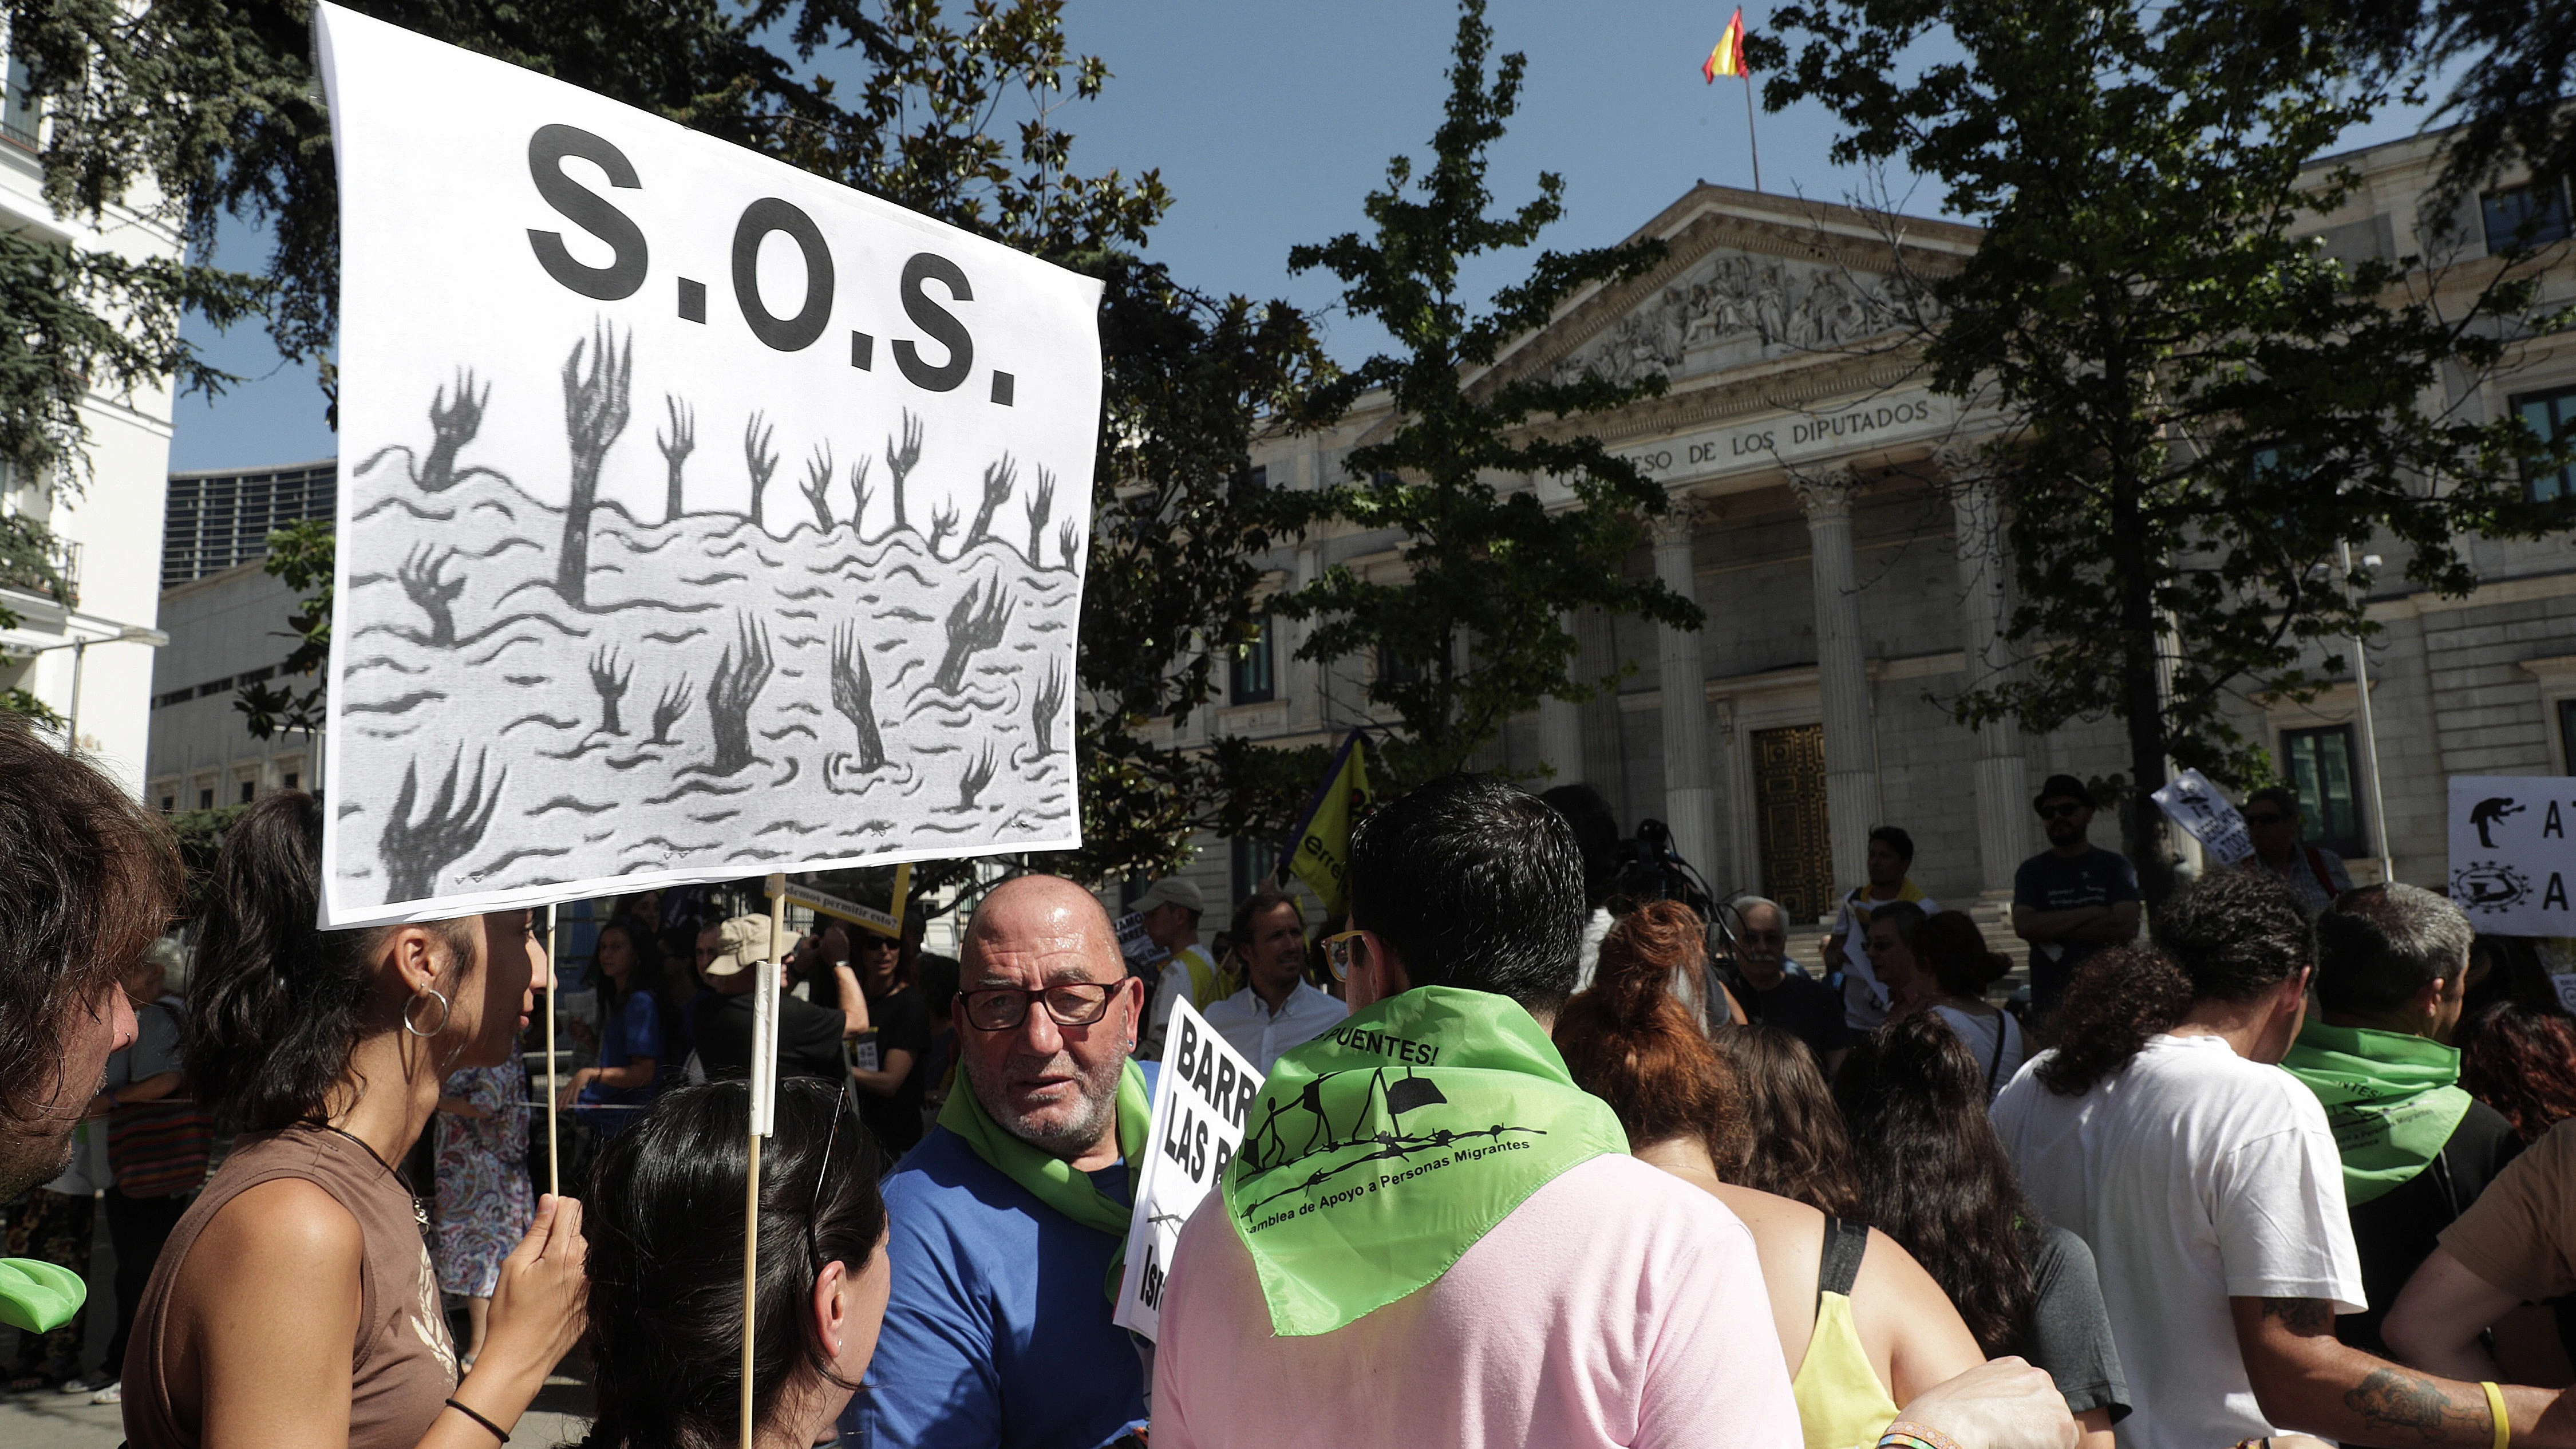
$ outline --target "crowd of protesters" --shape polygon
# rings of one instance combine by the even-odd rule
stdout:
[[[636,900],[598,932],[599,1059],[560,1085],[598,1147],[561,1198],[531,1190],[522,1034],[553,967],[526,911],[327,933],[314,927],[322,805],[289,791],[244,813],[206,881],[185,992],[168,992],[155,942],[179,906],[178,862],[156,823],[92,768],[0,723],[0,1195],[17,1198],[0,1295],[30,1387],[74,1378],[90,1203],[104,1201],[119,1264],[112,1384],[136,1449],[318,1442],[375,1448],[504,1444],[558,1362],[583,1344],[596,1393],[596,1449],[731,1444],[746,1370],[761,1444],[903,1445],[1693,1445],[2196,1449],[2317,1438],[2380,1445],[2576,1444],[2562,1317],[2576,1294],[2576,1023],[2440,895],[2397,884],[2352,887],[2340,861],[2299,843],[2295,796],[2249,798],[2258,855],[2143,908],[2129,863],[2090,843],[2082,782],[2052,777],[2035,802],[2050,848],[2022,867],[2008,927],[2030,946],[2030,998],[1998,1002],[2013,969],[1976,921],[1916,888],[1907,833],[1885,827],[1806,966],[1778,901],[1687,902],[1627,888],[1599,797],[1455,775],[1379,804],[1352,832],[1347,914],[1314,930],[1293,896],[1256,890],[1218,922],[1188,880],[1153,882],[1126,939],[1092,890],[1045,874],[1008,877],[972,902],[955,960],[828,920],[775,965],[767,916],[689,920]],[[1180,1232],[1151,1344],[1110,1321],[1168,1016],[1181,999],[1264,1074],[1234,1166]],[[742,1275],[753,984],[781,969],[777,1105],[756,1207],[760,1274]],[[437,1225],[401,1165],[435,1121]],[[469,1306],[461,1353],[441,1295]]]

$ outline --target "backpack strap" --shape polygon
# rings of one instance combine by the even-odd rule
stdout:
[[[2008,1032],[2013,1024],[2009,1013],[1998,1008],[1995,1026],[1995,1042],[1986,1075],[1990,1098],[1997,1089],[1997,1078]]]
[[[1865,1255],[1870,1229],[1866,1223],[1827,1215],[1818,1278],[1818,1293],[1834,1293],[1849,1296]]]
[[[2308,845],[2303,848],[2304,857],[2314,877],[2330,899],[2338,893],[2326,868],[2321,854],[2316,846]]]

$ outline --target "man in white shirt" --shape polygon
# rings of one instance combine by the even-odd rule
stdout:
[[[1246,967],[1246,988],[1204,1009],[1207,1024],[1266,1076],[1280,1053],[1323,1034],[1346,1017],[1345,1004],[1303,980],[1306,945],[1301,911],[1295,901],[1275,890],[1261,889],[1238,906],[1230,934]]]
[[[1167,877],[1154,881],[1134,905],[1149,938],[1168,953],[1153,995],[1137,1055],[1141,1060],[1160,1060],[1172,1000],[1186,997],[1202,1014],[1233,991],[1238,983],[1199,943],[1204,897],[1195,883],[1180,877]]]
[[[2277,1066],[2301,1028],[2314,944],[2308,924],[2279,882],[2246,872],[2214,872],[2172,896],[2154,915],[2156,949],[2080,979],[2059,1010],[2060,1045],[2028,1063],[1994,1105],[1994,1123],[2038,1215],[2083,1237],[2097,1260],[2105,1302],[2132,1388],[2135,1413],[2119,1427],[2124,1449],[2201,1449],[2296,1431],[2348,1442],[2487,1447],[2502,1442],[2481,1386],[2419,1374],[2339,1343],[2333,1316],[2365,1306],[2336,1143],[2316,1095]],[[2547,1391],[2504,1389],[2515,1441],[2528,1446],[2569,1433],[2570,1425],[2541,1426]]]

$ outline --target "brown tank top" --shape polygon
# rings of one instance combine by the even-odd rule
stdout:
[[[139,1307],[124,1367],[124,1427],[132,1449],[198,1449],[199,1428],[181,1424],[173,1408],[166,1378],[168,1305],[173,1284],[201,1231],[226,1204],[250,1188],[282,1178],[313,1182],[351,1213],[362,1231],[359,1327],[351,1358],[350,1449],[413,1449],[456,1389],[457,1368],[432,1265],[412,1198],[390,1170],[357,1140],[325,1128],[300,1125],[272,1133],[244,1135],[173,1231],[154,1268]]]

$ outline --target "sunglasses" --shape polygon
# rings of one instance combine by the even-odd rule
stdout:
[[[2246,824],[2250,826],[2270,826],[2284,823],[2289,817],[2276,813],[2266,813],[2264,814],[2248,814],[2243,817]]]
[[[2090,806],[2076,803],[2060,803],[2040,807],[2038,814],[2044,820],[2071,818],[2091,808]]]
[[[1363,929],[1352,929],[1326,937],[1321,944],[1326,963],[1336,980],[1347,982],[1352,968],[1354,950],[1366,933]]]

